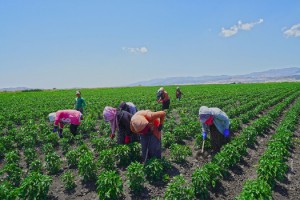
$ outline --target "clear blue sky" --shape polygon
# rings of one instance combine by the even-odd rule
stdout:
[[[9,87],[25,86],[35,88],[107,87],[122,86],[139,81],[165,77],[184,76],[219,75],[223,74],[234,75],[277,68],[294,67],[300,67],[300,0],[250,0],[246,1],[194,0],[186,1],[162,0],[43,0],[0,0],[0,88]]]

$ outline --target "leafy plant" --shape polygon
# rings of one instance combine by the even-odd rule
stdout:
[[[175,143],[175,136],[170,132],[165,132],[162,137],[162,145],[166,148],[170,147],[171,145],[171,144]]]
[[[18,151],[12,151],[5,154],[5,159],[7,164],[18,164],[20,160],[20,157]]]
[[[168,185],[166,190],[164,199],[167,200],[179,200],[183,199],[187,200],[191,200],[195,198],[195,194],[193,188],[189,186],[185,180],[184,179],[182,175],[177,175],[179,176],[175,176],[171,182]]]
[[[75,182],[75,178],[71,171],[66,171],[61,177],[61,179],[64,184],[65,189],[70,190],[74,189],[76,185]]]
[[[222,173],[222,170],[220,166],[214,163],[208,163],[199,168],[198,168],[193,172],[192,177],[192,182],[196,195],[200,197],[202,199],[204,199],[208,197],[208,189],[211,187],[215,188],[217,181],[218,181],[223,177],[221,171]]]
[[[94,180],[96,176],[96,165],[93,160],[93,156],[92,153],[88,152],[85,152],[80,158],[78,164],[79,173],[83,178],[84,181],[87,181]]]
[[[27,165],[31,165],[29,164],[38,157],[37,156],[35,149],[31,148],[26,148],[24,152],[25,158]]]
[[[48,191],[49,191],[49,187],[52,182],[52,178],[49,176],[40,174],[40,173],[35,172],[31,172],[27,177],[25,177],[20,186],[19,191],[19,197],[22,199],[46,199]]]
[[[258,179],[254,180],[250,180],[246,181],[246,182],[241,193],[240,194],[236,199],[239,200],[258,199],[270,200],[272,199],[272,195],[271,188],[268,184],[268,183],[261,179]]]
[[[63,138],[61,139],[60,140],[60,145],[62,149],[63,153],[69,152],[68,151],[70,147],[69,140],[67,138]]]
[[[56,174],[60,170],[62,161],[61,161],[59,156],[55,153],[51,153],[47,154],[45,158],[46,164],[46,166],[45,166],[48,171],[52,174]]]
[[[112,149],[109,149],[101,151],[98,159],[98,164],[100,168],[108,170],[113,170],[115,169],[115,165],[116,157],[112,155],[114,155],[114,153]]]
[[[44,144],[42,148],[42,150],[44,154],[48,154],[54,152],[54,148],[52,143],[46,143],[48,144]]]
[[[139,192],[143,189],[145,180],[145,175],[143,170],[143,165],[137,162],[133,162],[128,166],[126,176],[128,180],[128,182],[127,180],[130,189],[134,192]]]
[[[118,199],[123,193],[123,185],[121,177],[114,171],[102,171],[98,177],[97,183],[97,192],[99,196],[99,199]]]
[[[191,156],[192,154],[192,152],[189,146],[187,146],[176,144],[172,144],[170,148],[170,155],[171,159],[175,161],[176,162],[184,162],[187,156]]]
[[[29,168],[32,172],[37,172],[41,173],[42,171],[42,162],[39,160],[35,160],[31,162]]]
[[[77,150],[71,150],[67,152],[66,155],[67,161],[69,166],[77,166],[78,164],[78,158],[79,154]]]
[[[145,169],[145,172],[147,179],[153,182],[161,180],[164,173],[164,167],[160,160],[156,158],[152,158],[148,160],[144,169]]]
[[[8,175],[4,178],[9,181],[11,181],[9,182],[15,186],[18,186],[21,180],[22,172],[21,168],[16,164],[14,163],[10,163],[8,164],[7,164],[1,169],[0,174],[1,175],[6,173]]]

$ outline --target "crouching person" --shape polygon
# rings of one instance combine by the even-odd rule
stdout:
[[[152,112],[149,110],[142,110],[135,113],[131,119],[130,126],[132,132],[137,133],[141,135],[142,157],[144,161],[144,163],[149,159],[153,157],[159,158],[160,160],[161,156],[161,132],[165,118],[165,113],[164,111]]]
[[[137,135],[136,135],[131,132],[130,125],[130,121],[132,117],[132,116],[129,112],[121,110],[116,110],[118,109],[111,107],[107,106],[104,108],[103,115],[105,121],[110,123],[111,131],[111,132],[110,136],[112,140],[115,136],[115,131],[118,130],[117,141],[118,144],[128,144],[132,142],[138,141],[138,139]]]
[[[49,118],[50,122],[54,122],[54,125],[53,132],[57,132],[58,130],[58,135],[61,139],[63,137],[62,135],[64,124],[70,124],[70,132],[74,135],[76,135],[77,131],[77,129],[83,119],[82,114],[80,111],[74,110],[59,110],[59,111],[52,113],[49,114]]]
[[[207,135],[208,130],[210,133],[211,145],[213,149],[215,152],[219,152],[221,147],[225,144],[229,142],[229,128],[230,122],[228,117],[225,112],[224,112],[218,108],[209,108],[205,106],[201,106],[199,110],[199,115],[200,121],[202,125],[202,134],[203,140],[205,140]]]
[[[137,112],[137,109],[135,105],[131,102],[126,102],[122,101],[119,106],[119,109],[122,110],[126,111],[133,115]]]

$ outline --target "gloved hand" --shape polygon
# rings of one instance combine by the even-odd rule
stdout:
[[[53,131],[54,132],[56,132],[58,127],[56,126],[54,126]]]
[[[163,125],[161,123],[158,127],[158,131],[161,131],[163,127]]]
[[[116,134],[110,134],[110,138],[113,139],[114,139],[115,135]]]
[[[205,140],[207,136],[207,133],[205,132],[202,133],[203,140]]]
[[[224,135],[225,137],[229,137],[229,129],[225,129],[224,131]]]

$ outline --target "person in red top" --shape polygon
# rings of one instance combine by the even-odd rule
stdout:
[[[83,119],[82,114],[80,111],[74,110],[59,110],[59,111],[52,113],[49,114],[49,118],[50,122],[54,122],[54,125],[53,132],[55,132],[58,130],[58,136],[61,138],[62,138],[62,133],[64,125],[65,124],[70,124],[70,132],[74,135],[76,135],[77,129],[80,124],[82,119]],[[59,125],[59,129],[58,129],[58,125]]]
[[[158,103],[162,103],[162,110],[169,109],[170,101],[169,95],[168,94],[164,89],[162,86],[158,91],[157,94],[157,101]]]
[[[147,159],[152,157],[161,158],[161,132],[165,118],[165,112],[163,111],[153,112],[149,110],[141,110],[134,114],[131,119],[130,126],[132,132],[140,134],[141,137],[142,155],[144,162],[144,163],[148,160]]]

